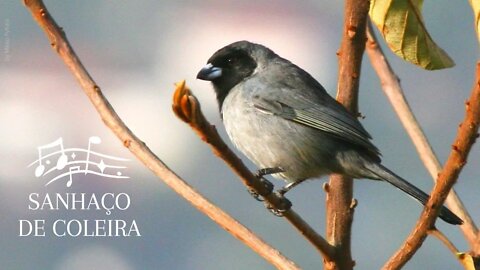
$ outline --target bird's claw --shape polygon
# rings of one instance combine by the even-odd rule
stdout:
[[[247,190],[252,197],[256,200],[261,202],[264,201],[263,197],[257,192],[253,189],[250,188]]]
[[[292,203],[287,198],[283,196],[280,192],[276,191],[275,194],[276,192],[277,197],[281,198],[281,204],[279,208],[277,208],[267,202],[265,202],[265,205],[268,210],[273,214],[276,216],[281,217],[283,217],[285,212],[286,212],[291,209],[292,205]]]
[[[255,190],[250,188],[248,191],[252,196],[254,198],[258,201],[264,201],[263,197],[270,195],[273,191],[274,189],[274,185],[269,181],[262,176],[264,176],[267,169],[263,169],[258,171],[255,175],[263,185],[265,193],[264,191],[262,194],[259,193]]]
[[[285,212],[287,211],[283,210],[277,209],[276,208],[269,204],[266,204],[266,208],[274,215],[278,217],[283,217]]]
[[[253,189],[249,189],[248,192],[258,201],[263,201],[266,207],[270,212],[276,216],[280,217],[284,216],[284,213],[288,211],[292,207],[292,203],[288,199],[284,197],[284,194],[290,189],[290,185],[288,185],[275,192],[277,197],[281,199],[280,202],[281,203],[280,207],[275,207],[268,202],[263,198],[273,193],[274,185],[269,181],[262,176],[278,173],[284,172],[283,168],[277,167],[272,168],[264,168],[257,171],[255,175],[264,186],[265,193],[261,194],[257,192],[259,191]]]

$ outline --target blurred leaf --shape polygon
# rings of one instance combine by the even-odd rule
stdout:
[[[458,258],[466,270],[475,270],[474,260],[472,256],[466,253],[461,252],[460,254],[460,252],[456,254]]]
[[[477,35],[477,37],[480,44],[480,1],[476,0],[469,0],[470,4],[472,7],[474,13],[475,19],[475,24]]]
[[[369,13],[372,20],[380,31],[391,50],[400,57],[409,62],[429,70],[441,69],[454,66],[453,60],[439,47],[434,42],[426,29],[421,12],[423,0],[372,0]],[[470,1],[478,2],[477,0]]]

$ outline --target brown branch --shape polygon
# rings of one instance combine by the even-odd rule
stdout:
[[[143,142],[132,133],[115,112],[110,104],[82,64],[80,60],[76,55],[65,36],[65,34],[58,26],[49,13],[42,1],[29,0],[25,0],[24,3],[31,13],[33,17],[40,27],[46,34],[51,43],[52,48],[58,53],[79,83],[90,100],[93,104],[104,122],[133,154],[148,168],[171,188],[203,213],[208,216],[220,226],[252,249],[266,260],[279,269],[300,269],[294,263],[286,258],[277,250],[271,247],[265,242],[219,208],[204,198],[166,166]]]
[[[453,254],[457,259],[458,257],[457,255],[458,251],[458,250],[453,243],[449,240],[447,236],[445,235],[440,231],[436,228],[434,228],[432,229],[427,231],[428,234],[433,236],[435,237],[443,243]]]
[[[325,261],[329,262],[332,261],[334,253],[333,247],[322,237],[318,234],[299,216],[290,207],[290,202],[284,197],[277,193],[273,193],[260,179],[253,175],[243,163],[223,141],[214,127],[205,118],[200,108],[200,104],[196,98],[185,85],[185,81],[178,83],[173,100],[173,109],[175,113],[180,119],[189,124],[192,129],[198,134],[201,139],[211,146],[214,153],[226,162],[229,167],[239,176],[241,181],[251,190],[264,198],[267,204],[275,209],[283,209],[282,215],[321,253]]]
[[[441,165],[413,113],[405,97],[399,80],[390,65],[378,43],[370,24],[370,22],[367,30],[368,42],[366,48],[372,66],[376,72],[381,82],[382,89],[390,102],[400,120],[415,146],[419,156],[435,182],[441,169]],[[446,203],[453,212],[455,213],[464,221],[463,225],[459,226],[470,246],[473,250],[478,232],[478,230],[473,220],[454,190],[452,189],[447,198]]]
[[[430,197],[415,227],[402,246],[389,260],[385,265],[383,269],[400,269],[415,253],[420,248],[426,237],[428,230],[432,228],[439,211],[449,192],[453,186],[466,162],[469,153],[478,135],[478,130],[480,118],[480,63],[477,63],[475,83],[470,97],[466,104],[466,113],[464,121],[461,123],[450,154],[446,162],[443,170],[439,175]]]
[[[341,103],[354,115],[358,116],[358,94],[359,82],[362,58],[365,47],[366,36],[365,32],[369,6],[369,1],[354,1],[350,0],[345,2],[344,13],[344,23],[342,41],[338,54],[339,58],[339,71],[337,95],[337,100]],[[353,220],[354,209],[353,196],[353,179],[339,175],[332,175],[326,189],[327,193],[326,200],[327,238],[329,242],[336,248],[336,259],[334,264],[325,264],[325,269],[352,269],[355,263],[352,259],[351,250],[351,228]]]
[[[480,231],[477,235],[476,241],[473,248],[472,249],[473,254],[477,257],[480,257]]]
[[[451,251],[454,256],[459,262],[466,270],[473,269],[479,269],[480,258],[473,252],[469,252],[467,253],[459,252],[455,245],[448,239],[449,238],[436,228],[432,228],[434,229],[428,231],[427,233],[435,237],[439,240]]]

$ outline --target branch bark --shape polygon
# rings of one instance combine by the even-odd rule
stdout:
[[[458,130],[451,152],[442,171],[439,175],[430,197],[420,217],[411,233],[402,246],[387,262],[382,269],[400,269],[413,256],[423,243],[427,235],[428,230],[433,227],[440,208],[457,179],[463,167],[465,166],[468,155],[474,143],[478,136],[478,131],[480,119],[480,63],[477,63],[475,82],[469,99],[466,103],[466,115]]]
[[[138,159],[156,175],[166,183],[171,188],[195,207],[214,221],[221,227],[252,249],[266,260],[279,269],[286,269],[295,270],[300,268],[249,230],[202,196],[173,172],[137,137],[128,128],[119,117],[92,78],[84,67],[67,40],[64,32],[58,26],[51,16],[42,1],[38,0],[25,0],[24,5],[28,8],[36,22],[46,34],[51,44],[52,48],[56,51],[75,77],[90,100],[98,112],[102,120],[131,152]]]
[[[337,100],[341,103],[354,115],[358,116],[358,94],[359,82],[362,58],[365,47],[366,36],[365,32],[369,6],[369,1],[364,0],[360,1],[346,0],[344,10],[344,21],[342,41],[338,54],[339,58],[339,71],[337,95]],[[335,259],[334,263],[325,264],[325,269],[353,269],[354,263],[351,253],[351,228],[353,220],[354,208],[355,204],[353,197],[353,179],[339,175],[331,175],[329,183],[325,189],[327,194],[326,199],[327,240],[336,248]]]
[[[371,64],[378,76],[381,82],[382,89],[390,102],[401,122],[414,144],[419,156],[435,182],[441,170],[441,165],[413,113],[404,95],[399,79],[395,74],[378,43],[370,23],[367,32],[368,40],[366,51],[370,59]],[[476,239],[478,230],[473,220],[454,190],[452,189],[447,198],[446,203],[452,211],[458,215],[465,223],[459,227],[463,233],[469,244],[471,249],[474,249]]]

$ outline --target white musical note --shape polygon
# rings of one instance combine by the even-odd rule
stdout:
[[[101,139],[99,137],[95,136],[91,136],[89,139],[88,147],[87,152],[86,162],[85,175],[88,173],[89,163],[90,155],[91,151],[91,144],[99,144],[101,143]]]
[[[72,172],[80,171],[80,166],[73,166],[69,168],[69,180],[68,180],[66,185],[68,186],[66,187],[71,187],[73,181],[72,176],[73,173]]]
[[[43,156],[42,153],[42,149],[43,151],[47,149],[52,148],[59,146],[60,148],[60,152],[61,154],[57,161],[56,168],[56,169],[60,170],[64,168],[66,165],[68,161],[68,159],[64,152],[63,141],[64,140],[60,137],[55,141],[49,144],[43,146],[37,147],[39,158],[39,164],[36,168],[35,171],[35,175],[36,177],[40,177],[44,172],[45,171],[45,167],[42,163]]]

